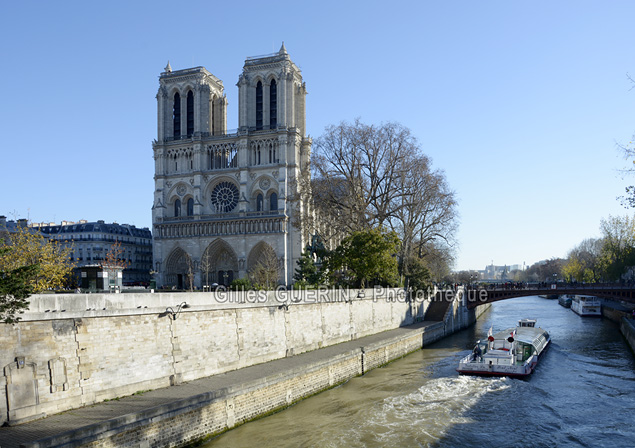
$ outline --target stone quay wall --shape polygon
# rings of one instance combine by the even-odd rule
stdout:
[[[258,417],[286,407],[299,400],[332,387],[369,370],[401,357],[437,340],[444,336],[444,323],[437,323],[409,327],[401,334],[386,338],[365,346],[345,350],[340,353],[317,362],[307,362],[279,373],[247,382],[239,382],[229,387],[194,396],[133,414],[99,423],[35,442],[24,444],[24,448],[46,448],[56,446],[102,448],[135,448],[155,446],[191,446],[209,437]]]
[[[635,353],[635,323],[633,320],[626,317],[621,317],[620,328],[621,332],[627,341],[632,351]]]
[[[160,388],[289,356],[411,324],[423,319],[428,301],[404,301],[399,289],[353,291],[292,291],[243,293],[77,294],[32,296],[29,310],[16,325],[0,324],[0,411],[0,424],[14,424],[146,390]],[[382,348],[384,355],[366,355],[366,367],[395,359]],[[179,308],[184,301],[189,307]]]

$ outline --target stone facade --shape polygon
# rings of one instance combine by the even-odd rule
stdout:
[[[148,228],[138,228],[134,225],[111,223],[106,223],[102,220],[91,222],[84,220],[77,222],[63,221],[59,224],[49,222],[43,223],[29,223],[27,219],[11,220],[7,221],[5,216],[0,216],[0,238],[5,237],[12,233],[16,232],[19,227],[29,228],[31,232],[39,232],[46,238],[59,241],[62,246],[71,249],[70,259],[75,264],[78,284],[82,284],[80,268],[87,266],[99,266],[105,259],[107,254],[115,243],[120,243],[121,258],[128,263],[123,272],[123,284],[128,285],[136,284],[149,285],[151,279],[150,274],[152,267],[152,234]]]
[[[139,284],[148,285],[151,279],[150,272],[152,268],[152,234],[148,228],[138,228],[134,225],[113,223],[106,223],[102,220],[95,222],[80,221],[75,223],[64,221],[60,224],[50,223],[35,223],[30,226],[38,230],[47,237],[60,241],[64,247],[72,248],[71,260],[76,264],[78,275],[81,267],[100,265],[105,259],[106,255],[115,243],[119,243],[121,248],[121,258],[129,264],[123,271],[123,285]]]
[[[279,273],[278,283],[289,284],[307,238],[295,219],[305,206],[299,199],[298,180],[301,171],[308,166],[312,140],[306,136],[305,117],[306,88],[299,69],[291,60],[283,45],[277,54],[247,58],[237,85],[239,89],[239,128],[231,133],[226,128],[227,102],[222,81],[202,67],[173,71],[169,64],[159,78],[158,107],[158,136],[153,145],[155,164],[155,187],[153,207],[154,259],[158,287],[199,288],[216,283],[229,284],[233,279],[245,277],[258,264],[274,262]]]

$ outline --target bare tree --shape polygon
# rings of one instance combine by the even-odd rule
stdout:
[[[110,279],[116,279],[120,272],[123,277],[123,270],[130,266],[130,261],[125,258],[125,250],[122,246],[120,241],[116,239],[114,244],[111,245],[105,256],[104,260],[101,265],[104,270],[108,273]]]
[[[202,273],[205,275],[205,286],[209,288],[209,274],[212,270],[213,266],[212,259],[210,256],[210,254],[206,251],[201,260],[200,264]]]
[[[383,225],[401,204],[398,199],[401,193],[396,185],[411,156],[419,151],[418,144],[407,128],[395,123],[388,123],[380,126],[366,125],[357,120],[354,124],[342,123],[337,126],[328,127],[324,135],[315,141],[315,155],[312,163],[313,177],[320,188],[313,189],[317,197],[317,202],[321,208],[328,207],[327,212],[336,214],[339,218],[340,226],[351,232]]]
[[[280,263],[274,251],[272,250],[264,250],[260,255],[258,261],[248,274],[251,282],[258,288],[269,290],[274,288],[278,283],[280,275]]]
[[[443,171],[431,171],[429,158],[423,155],[411,159],[408,164],[410,169],[401,171],[401,177],[396,184],[396,188],[400,193],[400,207],[395,207],[395,211],[390,220],[391,227],[402,237],[402,259],[408,259],[414,257],[423,259],[439,244],[450,247],[454,246],[454,237],[457,227],[456,201],[454,192],[449,189]],[[451,257],[446,258],[450,261]]]
[[[315,151],[311,164],[312,181],[306,172],[299,181],[304,184],[303,190],[312,192],[312,208],[304,222],[314,220],[315,225],[310,226],[326,243],[335,236],[343,237],[356,231],[385,226],[397,232],[402,241],[400,257],[405,260],[411,257],[426,258],[426,249],[444,244],[450,247],[454,245],[454,236],[457,226],[457,217],[455,193],[449,188],[444,173],[431,168],[431,161],[422,151],[418,143],[408,129],[397,123],[388,123],[377,126],[364,124],[357,120],[352,124],[344,123],[326,128],[325,134],[316,140],[314,145]],[[409,264],[401,263],[403,269]]]

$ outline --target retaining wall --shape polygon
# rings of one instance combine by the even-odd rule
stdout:
[[[257,295],[200,293],[122,294],[77,294],[32,296],[29,310],[16,325],[0,324],[0,365],[3,369],[0,379],[0,422],[13,424],[149,389],[154,389],[233,370],[382,332],[422,320],[428,303],[403,301],[398,290],[330,291],[261,293]],[[184,302],[190,305],[173,318],[177,305]],[[384,360],[392,359],[392,355],[385,352]]]
[[[402,334],[362,347],[351,349],[320,362],[307,363],[275,375],[203,394],[116,419],[93,425],[66,434],[23,445],[29,448],[41,448],[63,445],[67,448],[82,446],[97,448],[168,446],[184,446],[200,440],[205,437],[233,427],[257,417],[285,407],[298,400],[334,386],[366,371],[414,351],[444,336],[444,324],[440,323],[405,330]]]
[[[635,354],[635,322],[631,319],[622,316],[620,327],[621,333],[623,334],[632,350]]]

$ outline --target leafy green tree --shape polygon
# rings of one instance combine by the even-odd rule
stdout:
[[[318,268],[313,257],[313,256],[309,250],[305,250],[302,254],[301,258],[297,261],[298,266],[295,271],[294,276],[294,280],[304,285],[315,286],[322,284],[324,281],[324,275],[322,270]]]
[[[406,261],[406,265],[404,271],[408,289],[412,291],[423,291],[427,290],[431,283],[431,275],[429,270],[424,261],[419,258],[413,257]]]
[[[378,228],[353,232],[350,236],[346,237],[327,259],[329,270],[334,273],[339,270],[343,275],[340,281],[354,287],[364,288],[368,286],[378,285],[395,286],[399,284],[398,262],[396,257],[400,244],[400,239],[394,231],[388,232]]]
[[[28,265],[9,270],[0,270],[0,322],[12,324],[18,322],[20,318],[15,315],[21,313],[30,306],[27,299],[33,292],[33,286],[32,279],[36,277],[38,269],[38,265]],[[11,248],[0,248],[0,256],[9,256],[12,251]]]
[[[234,279],[229,286],[230,290],[235,291],[247,291],[253,288],[252,287],[250,280],[246,278],[237,278],[239,279]]]

